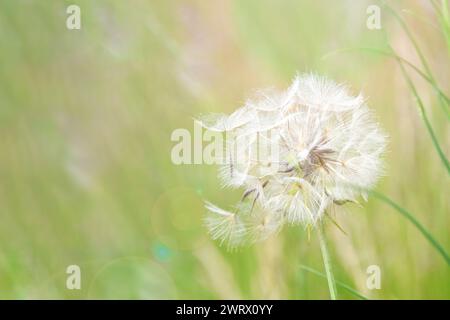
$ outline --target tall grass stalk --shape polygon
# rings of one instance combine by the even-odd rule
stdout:
[[[450,265],[450,257],[446,251],[439,243],[423,225],[407,210],[399,205],[395,202],[383,194],[375,191],[370,191],[371,195],[382,201],[390,206],[400,213],[416,227],[425,237],[430,243],[442,256],[445,260],[448,265]]]
[[[426,73],[432,82],[434,86],[437,86],[437,83],[435,79],[427,61],[418,43],[410,30],[405,22],[402,18],[397,12],[384,2],[383,4],[397,21],[398,21],[400,25],[405,32],[407,36],[414,48],[417,54]],[[446,101],[439,95],[439,101],[442,108],[448,119],[450,120],[450,113],[448,101]]]
[[[419,107],[420,114],[426,126],[428,132],[432,140],[434,146],[443,164],[446,169],[448,174],[450,175],[450,164],[437,139],[437,137],[429,120],[422,100],[419,95],[415,86],[404,67],[400,60],[398,60],[399,65],[403,75],[405,78],[414,96]],[[394,52],[392,48],[390,49]]]
[[[425,74],[425,72],[420,69],[408,60],[398,55],[394,52],[391,52],[376,48],[366,47],[355,47],[353,48],[345,48],[333,51],[324,55],[322,58],[325,59],[330,56],[335,54],[347,52],[358,51],[364,51],[385,56],[399,60],[403,63],[407,65],[432,86],[439,96],[448,104],[450,104],[450,99],[440,88],[429,76]]]
[[[450,52],[450,18],[448,9],[447,0],[441,0],[441,9],[435,0],[432,0],[431,2],[436,13],[439,19],[440,24],[443,30],[443,34],[444,34],[447,46],[448,52],[449,54]]]

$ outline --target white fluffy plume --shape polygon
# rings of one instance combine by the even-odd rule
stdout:
[[[373,187],[382,172],[382,156],[386,143],[386,136],[374,119],[362,96],[351,96],[346,87],[321,76],[307,74],[296,77],[290,87],[283,93],[261,92],[254,101],[250,101],[230,115],[210,115],[199,120],[205,129],[226,133],[226,146],[220,176],[225,186],[244,189],[244,195],[232,213],[207,203],[209,214],[206,221],[213,238],[234,246],[250,241],[261,240],[280,229],[284,223],[315,225],[331,205],[350,201],[355,202],[360,195],[365,197],[365,191]]]

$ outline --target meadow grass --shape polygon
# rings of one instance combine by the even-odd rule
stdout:
[[[333,217],[346,234],[330,223],[325,226],[334,274],[341,299],[368,298],[373,299],[450,298],[450,269],[448,265],[450,214],[448,163],[450,129],[448,115],[449,51],[449,25],[447,1],[403,1],[389,2],[404,24],[382,8],[382,31],[366,29],[366,9],[371,1],[326,1],[169,1],[165,2],[135,1],[76,1],[82,9],[82,30],[67,31],[65,25],[67,1],[26,1],[6,0],[0,2],[0,39],[2,43],[0,80],[0,298],[188,298],[192,299],[237,298],[329,299],[324,272],[319,242],[300,227],[286,227],[279,235],[257,245],[230,252],[210,240],[202,223],[205,197],[221,205],[240,198],[239,192],[218,189],[215,167],[206,165],[176,166],[170,162],[171,132],[177,128],[193,129],[192,116],[208,112],[231,112],[258,87],[286,87],[297,71],[315,71],[351,85],[355,93],[362,89],[378,119],[390,136],[386,173],[376,190],[387,199],[371,196],[365,206],[345,205]],[[66,268],[75,263],[82,269],[82,290],[66,290]],[[380,291],[366,288],[367,266],[379,265],[383,274]],[[370,48],[383,54],[345,54],[322,56],[344,48]],[[439,22],[440,33],[416,17]],[[415,15],[400,15],[404,8]],[[390,50],[384,32],[388,33]]]

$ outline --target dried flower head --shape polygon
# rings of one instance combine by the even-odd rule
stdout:
[[[362,96],[351,96],[346,87],[320,76],[308,74],[296,77],[287,91],[280,93],[262,91],[254,101],[250,101],[230,115],[210,115],[199,120],[203,127],[208,130],[226,133],[226,146],[220,172],[224,186],[244,189],[242,199],[232,212],[223,210],[209,203],[205,206],[209,212],[206,223],[213,238],[227,243],[232,247],[248,242],[261,240],[278,231],[284,223],[314,225],[322,218],[327,208],[334,204],[340,204],[350,201],[355,202],[360,195],[367,199],[366,191],[374,186],[382,171],[381,157],[386,146],[386,136],[375,121]]]

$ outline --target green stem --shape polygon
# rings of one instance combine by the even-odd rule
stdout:
[[[434,86],[437,87],[437,83],[435,79],[424,55],[420,48],[418,43],[410,30],[405,22],[399,14],[386,3],[384,1],[384,5],[391,13],[398,22],[405,32],[410,41],[414,48],[419,58],[426,73],[431,80]],[[439,95],[439,99],[441,106],[448,117],[449,115],[448,102],[443,99],[441,95]]]
[[[400,60],[397,60],[404,77],[406,80],[414,96],[419,107],[420,114],[425,124],[432,141],[437,152],[446,169],[448,174],[450,174],[450,163],[442,149],[437,139],[437,137],[431,124],[428,118],[424,104],[420,97],[414,84],[409,76]],[[394,52],[393,48],[391,47],[391,51]]]
[[[440,244],[424,226],[408,211],[389,198],[383,194],[375,191],[371,191],[371,195],[375,196],[375,197],[384,202],[396,210],[400,213],[414,225],[425,237],[432,245],[442,256],[444,258],[448,265],[450,265],[450,257],[445,250]]]
[[[331,264],[330,257],[328,252],[327,243],[325,238],[323,222],[320,222],[318,227],[317,228],[320,246],[323,260],[327,279],[330,294],[331,300],[336,300],[337,298],[337,293],[336,286]]]

